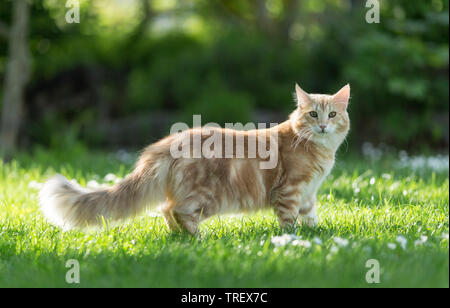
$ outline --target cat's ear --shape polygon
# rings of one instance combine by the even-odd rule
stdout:
[[[335,94],[333,96],[333,101],[340,106],[345,110],[347,107],[350,97],[350,86],[351,85],[347,84]]]
[[[307,93],[303,90],[302,90],[298,84],[295,85],[296,95],[296,100],[299,108],[302,108],[311,103],[311,99],[308,93]]]

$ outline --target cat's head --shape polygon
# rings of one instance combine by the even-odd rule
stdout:
[[[297,108],[291,117],[292,126],[298,135],[305,138],[323,143],[338,138],[344,138],[349,130],[350,124],[347,108],[350,96],[350,86],[346,85],[334,95],[314,94],[308,94],[296,84],[296,89],[294,97],[297,102]]]

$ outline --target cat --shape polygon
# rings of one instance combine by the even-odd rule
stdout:
[[[273,168],[263,169],[258,167],[263,158],[212,158],[172,157],[170,150],[174,142],[190,140],[197,137],[203,144],[211,132],[205,134],[203,128],[196,128],[170,135],[144,149],[136,163],[133,171],[120,182],[112,187],[91,191],[69,181],[61,175],[57,175],[46,182],[39,194],[40,204],[44,214],[49,221],[65,229],[80,228],[102,224],[102,218],[111,221],[119,221],[125,218],[135,216],[151,205],[162,204],[161,211],[168,228],[173,231],[182,230],[195,234],[201,221],[216,214],[231,212],[246,212],[273,207],[282,228],[294,226],[298,223],[313,227],[318,224],[316,209],[316,193],[322,182],[332,169],[335,161],[335,154],[351,127],[347,107],[350,96],[350,86],[346,85],[334,95],[308,94],[296,84],[294,97],[297,104],[296,108],[285,122],[263,130],[240,131],[215,128],[216,132],[231,133],[236,147],[236,141],[240,136],[247,147],[251,137],[258,137],[258,142],[276,134],[276,147],[271,151],[277,151],[278,161]]]

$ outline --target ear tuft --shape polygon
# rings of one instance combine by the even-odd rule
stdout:
[[[348,84],[342,88],[335,94],[333,96],[334,103],[341,104],[346,108],[348,104],[348,102],[350,98],[350,85]]]
[[[310,95],[303,90],[302,90],[298,84],[295,85],[296,94],[296,98],[298,106],[299,107],[301,108],[305,106],[311,102]]]

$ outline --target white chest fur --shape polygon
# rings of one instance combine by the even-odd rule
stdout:
[[[304,210],[312,207],[316,200],[316,194],[324,179],[328,176],[332,169],[334,165],[334,160],[330,160],[325,162],[322,166],[324,171],[319,173],[315,173],[310,181],[300,184],[300,192],[297,198],[300,206],[300,210]]]

